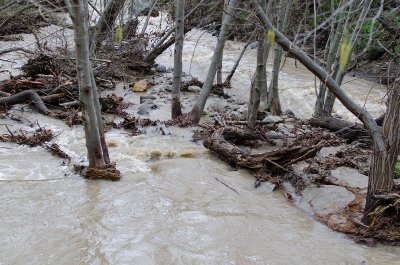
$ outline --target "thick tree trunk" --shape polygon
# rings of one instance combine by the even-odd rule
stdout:
[[[234,10],[237,4],[237,0],[230,0],[229,4],[226,8],[226,11],[223,16],[223,20],[221,28],[210,66],[208,72],[207,76],[199,96],[195,103],[191,112],[190,113],[190,119],[194,122],[199,122],[205,105],[208,97],[210,95],[213,82],[216,74],[218,61],[220,60],[228,34],[230,24],[233,20],[233,16]]]
[[[176,16],[175,25],[176,30],[175,37],[175,43],[174,66],[173,86],[172,91],[172,119],[175,119],[182,115],[180,97],[180,90],[182,83],[182,56],[184,37],[184,10],[185,0],[175,0],[176,9],[175,16]]]
[[[95,31],[93,35],[92,44],[90,50],[92,55],[99,48],[101,47],[102,43],[106,38],[108,33],[113,31],[113,26],[117,17],[121,11],[124,5],[126,0],[111,0],[107,5],[102,15],[99,19],[96,26]]]
[[[264,30],[261,30],[258,34],[257,60],[257,66],[255,76],[255,81],[251,86],[250,97],[248,105],[248,114],[247,118],[249,127],[253,127],[256,125],[258,109],[259,109],[261,96],[261,92],[266,85],[266,70],[265,51],[267,44]],[[266,11],[266,0],[261,0],[260,3],[264,11]]]
[[[100,121],[99,121],[96,107],[100,106],[99,102],[95,103],[98,100],[96,88],[92,81],[92,74],[89,56],[88,28],[87,13],[87,0],[72,0],[70,7],[71,16],[74,26],[76,59],[79,88],[79,95],[81,103],[85,134],[86,138],[86,144],[88,152],[89,167],[103,167],[106,165],[100,133],[104,129],[99,127]]]
[[[387,149],[384,151],[380,151],[376,146],[374,149],[373,157],[371,162],[370,169],[367,199],[366,202],[364,219],[368,221],[368,213],[373,210],[378,202],[374,197],[377,193],[381,194],[390,193],[394,185],[394,169],[400,149],[400,80],[394,83],[394,84],[389,93],[387,112],[385,116],[383,127],[382,129]]]

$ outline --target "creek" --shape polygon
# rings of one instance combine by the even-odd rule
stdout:
[[[170,128],[171,135],[161,136],[156,128],[149,129],[147,134],[134,137],[121,130],[110,130],[106,135],[112,158],[123,175],[120,182],[88,181],[71,172],[70,167],[40,147],[33,148],[0,142],[0,264],[239,264],[398,264],[400,257],[400,249],[388,246],[369,247],[356,244],[344,235],[334,232],[318,222],[288,201],[282,193],[272,191],[268,184],[254,189],[254,178],[244,170],[234,170],[207,151],[202,145],[190,142],[191,129]],[[83,130],[80,126],[68,127],[61,121],[46,117],[26,108],[16,107],[11,113],[18,116],[22,122],[18,123],[8,119],[0,120],[0,134],[6,133],[5,123],[13,130],[33,130],[29,125],[38,121],[42,127],[53,130],[57,137],[53,140],[71,157],[73,163],[85,163],[85,142]],[[313,77],[300,65],[296,68],[293,59],[287,59],[280,78],[283,109],[291,108],[299,118],[311,116],[315,97]],[[184,51],[184,71],[198,77],[202,80],[207,72],[216,38],[201,30],[193,30],[186,39]],[[374,83],[348,78],[345,89],[362,104],[368,95],[366,106],[376,117],[385,109],[380,100],[385,92]],[[247,102],[250,79],[255,67],[255,50],[248,50],[232,82],[233,88],[227,92],[239,101]],[[224,75],[228,72],[243,44],[229,41],[224,56]],[[168,67],[173,65],[173,48],[158,57],[157,62]],[[339,105],[335,107],[337,113],[348,119],[355,119]],[[126,91],[127,99],[139,105],[139,97],[130,91]],[[156,116],[167,119],[169,108],[167,103]],[[193,47],[196,51],[192,60]]]

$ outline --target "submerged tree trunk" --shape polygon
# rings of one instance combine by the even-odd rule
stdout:
[[[256,123],[257,119],[257,115],[260,104],[261,92],[266,85],[266,62],[265,51],[267,44],[265,36],[265,30],[260,30],[258,34],[257,59],[257,66],[255,76],[255,82],[252,82],[251,86],[250,97],[248,105],[248,113],[247,118],[249,127],[254,127]],[[264,11],[266,11],[266,0],[261,0],[260,4]]]
[[[95,53],[107,36],[107,34],[113,30],[113,26],[117,17],[121,11],[124,5],[126,0],[111,0],[107,5],[102,15],[99,19],[96,25],[95,30],[92,41],[91,48],[90,47],[91,54]]]
[[[108,149],[105,142],[102,118],[96,85],[94,79],[89,58],[88,23],[87,19],[88,17],[87,0],[72,0],[71,2],[67,1],[66,2],[70,12],[74,27],[76,60],[79,89],[79,99],[81,103],[85,134],[89,165],[87,173],[87,177],[92,178],[103,178],[115,180],[119,180],[119,172],[115,170],[115,165],[109,165]]]
[[[175,14],[176,18],[176,22],[175,29],[176,27],[175,42],[174,67],[173,85],[172,92],[172,120],[182,115],[180,99],[180,91],[182,80],[182,56],[184,36],[184,4],[185,4],[184,0],[175,0],[176,10]]]
[[[205,105],[208,97],[210,95],[213,82],[216,74],[217,68],[218,63],[221,58],[225,43],[228,35],[229,27],[233,19],[233,14],[238,0],[230,0],[230,1],[223,16],[223,20],[221,28],[210,66],[208,72],[207,76],[202,88],[199,96],[195,103],[191,112],[190,113],[190,119],[194,122],[199,122]]]

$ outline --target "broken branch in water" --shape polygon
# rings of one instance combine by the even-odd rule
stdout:
[[[240,195],[237,190],[231,187],[227,184],[224,182],[220,180],[216,177],[214,178],[219,182],[233,191],[239,195]]]

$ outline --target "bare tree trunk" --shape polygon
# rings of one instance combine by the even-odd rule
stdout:
[[[354,46],[366,17],[370,8],[372,1],[373,0],[365,0],[364,5],[355,27],[351,36],[350,42],[349,42],[351,49],[350,54],[351,54]],[[335,95],[328,91],[323,109],[323,116],[329,116],[332,114],[334,103],[336,98]],[[347,64],[344,66],[341,65],[339,68],[339,71],[336,75],[335,81],[340,85],[342,84],[344,77],[346,73]],[[343,35],[342,37],[342,42],[343,40]]]
[[[87,19],[88,15],[85,11],[85,7],[87,7],[87,0],[72,0],[70,7],[71,17],[74,25],[76,57],[79,87],[79,95],[81,103],[85,134],[86,138],[86,144],[88,152],[89,167],[104,167],[106,164],[104,157],[103,148],[101,142],[100,131],[104,131],[102,127],[100,128],[98,119],[96,106],[100,106],[99,102],[95,103],[98,99],[95,95],[96,86],[92,81],[92,74],[89,56],[88,27],[88,23]]]
[[[148,25],[148,23],[150,19],[152,13],[156,5],[158,0],[154,0],[149,10],[144,24],[141,31],[141,35],[144,35]]]
[[[93,35],[92,43],[90,48],[91,54],[95,53],[107,36],[108,32],[111,32],[116,19],[118,15],[121,11],[124,5],[126,0],[111,0],[107,5],[102,15],[99,19],[96,26],[95,31]]]
[[[229,4],[226,8],[223,16],[223,20],[216,46],[212,59],[208,72],[207,76],[199,96],[195,103],[191,112],[190,113],[190,117],[193,122],[199,122],[205,105],[208,97],[210,95],[213,82],[216,74],[218,61],[220,60],[228,34],[229,27],[233,19],[233,14],[238,0],[230,0]]]
[[[254,34],[254,32],[250,37],[249,39],[243,47],[240,53],[239,54],[238,58],[236,60],[234,65],[231,70],[229,74],[226,78],[224,82],[224,84],[230,84],[230,82],[241,60],[245,52],[252,41],[253,41],[252,38]]]
[[[175,37],[175,43],[174,66],[173,86],[172,91],[172,120],[182,115],[180,99],[180,91],[182,80],[182,56],[184,36],[184,10],[185,0],[175,0],[176,10],[175,14],[176,18],[175,26],[176,30]]]
[[[163,35],[163,36],[154,46],[144,57],[144,61],[149,62],[150,62],[154,61],[157,57],[159,55],[173,44],[175,40],[175,37],[168,39],[175,30],[175,26],[171,28]],[[189,13],[184,16],[184,20],[185,20],[191,17],[191,16],[198,7],[202,6],[202,5],[205,0],[202,0],[199,4],[194,7]],[[185,28],[185,33],[189,31],[191,29]]]
[[[389,93],[387,111],[382,129],[387,149],[384,152],[375,147],[370,167],[370,176],[368,186],[368,191],[365,209],[365,213],[364,218],[368,219],[367,216],[369,212],[375,208],[377,201],[374,197],[377,193],[384,194],[390,193],[394,185],[394,171],[395,165],[400,149],[400,80],[395,82]]]
[[[282,111],[279,96],[279,90],[278,81],[279,73],[281,65],[282,53],[282,48],[280,48],[278,44],[275,44],[274,53],[274,58],[272,74],[272,78],[269,91],[270,91],[269,100],[269,104],[272,113],[278,115],[282,114]],[[279,11],[277,23],[277,29],[283,33],[285,32],[289,18],[292,0],[288,0],[284,6],[284,0],[280,0],[279,5]]]
[[[333,76],[335,71],[333,68],[333,65],[335,61],[337,62],[337,55],[340,42],[342,36],[344,31],[347,27],[348,22],[353,12],[353,8],[354,4],[351,4],[349,9],[347,13],[346,22],[344,24],[343,15],[339,16],[337,25],[335,30],[333,26],[330,36],[330,42],[327,54],[325,58],[327,71]],[[318,92],[314,113],[315,117],[320,117],[324,116],[323,111],[325,103],[326,91],[326,87],[324,83],[320,81],[319,94]],[[341,5],[346,5],[347,3],[346,1]],[[334,13],[334,10],[331,11]]]
[[[256,123],[257,119],[257,115],[260,103],[261,92],[266,85],[266,70],[265,51],[267,44],[265,36],[265,30],[260,30],[258,35],[257,58],[257,65],[255,77],[255,82],[252,82],[249,101],[248,106],[248,113],[247,118],[249,127],[254,127]],[[266,11],[266,0],[261,0],[260,4],[264,11]]]

